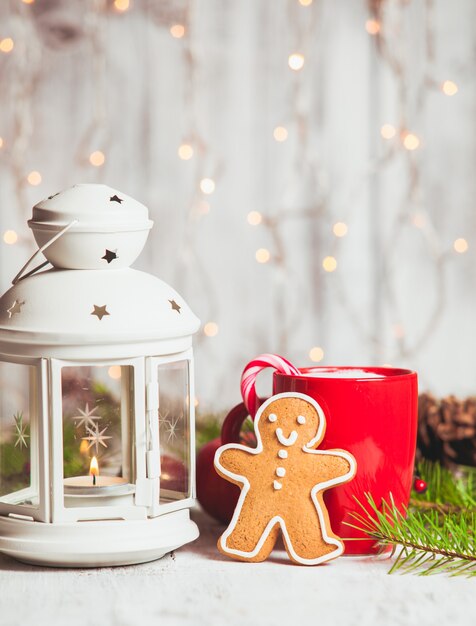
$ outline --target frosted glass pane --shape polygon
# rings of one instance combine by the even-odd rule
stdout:
[[[190,438],[189,419],[189,361],[180,361],[178,362],[165,364],[158,367],[159,398],[159,434],[161,469],[159,502],[164,503],[189,497]]]
[[[124,478],[126,483],[133,482],[132,471],[132,430],[133,392],[130,384],[133,379],[133,368],[129,366],[112,365],[114,366],[74,366],[62,368],[63,443],[63,474],[65,479],[69,479],[82,477],[87,486],[97,481],[100,485],[103,476]],[[91,472],[91,462],[98,464],[98,478],[94,480]],[[65,506],[78,506],[74,498],[68,497],[65,501]],[[71,482],[65,481],[65,486]]]
[[[29,365],[0,362],[0,502],[21,505],[38,506],[38,487],[36,478],[38,470],[38,453],[36,432],[31,423],[37,423],[37,371],[35,367]]]

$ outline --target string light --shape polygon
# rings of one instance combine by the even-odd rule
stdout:
[[[256,261],[263,264],[268,262],[269,261],[271,256],[269,250],[265,248],[260,248],[256,251],[255,255]]]
[[[205,133],[207,126],[202,118],[201,91],[206,63],[206,58],[200,54],[197,45],[200,39],[189,37],[189,26],[198,18],[199,12],[195,11],[191,0],[186,0],[182,10],[173,11],[174,16],[167,26],[170,36],[177,39],[182,60],[181,72],[183,72],[182,106],[185,113],[185,126],[181,131],[182,144],[190,144],[193,149],[193,169],[199,176],[198,181],[190,180],[190,184],[197,187],[190,195],[186,213],[183,219],[192,226],[187,229],[188,234],[182,245],[182,261],[185,271],[181,272],[182,276],[182,287],[187,282],[193,283],[193,288],[206,295],[206,311],[202,311],[204,319],[218,318],[221,299],[216,295],[215,274],[208,263],[203,262],[200,242],[202,238],[194,225],[200,220],[208,221],[204,216],[211,211],[209,200],[218,185],[222,168],[222,159],[221,150],[214,155],[213,143]],[[164,15],[173,13],[160,8],[161,3],[152,3],[158,24],[163,25]],[[214,341],[202,343],[203,350],[212,350]],[[210,327],[206,326],[202,339],[206,338],[206,333]],[[201,178],[212,173],[214,178]]]
[[[324,356],[324,352],[322,348],[317,346],[314,347],[309,350],[309,357],[311,361],[315,362],[319,362],[323,360]]]
[[[8,37],[9,38],[2,39],[0,42],[0,51],[4,53],[9,53],[13,50],[14,46],[14,42],[12,38]]]
[[[180,24],[175,24],[170,27],[170,33],[173,37],[178,39],[182,38],[185,34],[185,29],[184,25]]]
[[[400,111],[397,111],[394,120],[400,119],[397,130],[391,124],[384,125],[380,131],[383,139],[391,139],[397,135],[404,149],[409,149],[405,144],[404,134],[400,134],[400,128],[407,128],[411,122],[406,117],[407,111],[412,108],[408,106],[411,102],[410,95],[404,95],[412,92],[404,87],[408,87],[409,74],[407,73],[412,70],[405,64],[404,60],[398,58],[399,52],[399,48],[390,37],[393,31],[389,27],[388,32],[389,36],[388,40],[382,42],[382,46],[378,49],[377,54],[380,56],[382,65],[387,63],[390,76],[395,82],[396,86],[400,88],[400,93],[404,94],[400,103]],[[297,149],[303,151],[299,155],[302,159],[301,163],[306,161],[306,144],[314,131],[318,130],[322,130],[321,122],[308,116],[306,111],[302,111],[303,108],[300,103],[306,90],[310,86],[301,82],[308,72],[304,73],[302,71],[300,75],[295,75],[289,74],[293,80],[289,84],[287,88],[290,102],[290,115],[296,116],[289,122],[290,128],[294,128],[295,121],[298,121],[302,126],[301,138],[303,138],[302,145],[299,145],[300,138],[297,138]],[[428,232],[430,235],[434,228],[432,224],[431,213],[425,218],[424,214],[411,216],[412,198],[418,197],[418,192],[423,191],[422,186],[425,181],[421,174],[419,160],[406,158],[408,171],[402,175],[408,182],[406,186],[402,184],[401,194],[403,199],[405,196],[411,201],[406,203],[402,203],[405,207],[398,216],[402,218],[399,223],[406,223],[410,228],[412,223],[417,227],[421,229],[424,225],[428,225]],[[184,58],[183,62],[190,84],[188,90],[184,90],[185,105],[191,110],[196,110],[196,101],[200,102],[200,94],[201,84],[200,80],[201,74],[201,62],[200,55],[196,55],[194,47],[187,48],[189,38],[187,37],[185,41],[180,43],[180,49],[184,51]],[[290,28],[294,26],[296,37],[292,39],[294,48],[300,50],[306,55],[306,63],[312,67],[314,77],[314,63],[316,63],[316,72],[320,71],[317,67],[317,59],[308,53],[309,47],[306,46],[306,37],[310,46],[315,39],[316,32],[308,24],[313,20],[309,19],[304,25],[300,23],[302,18],[307,17],[310,13],[309,11],[305,17],[299,6],[308,6],[312,4],[312,0],[298,0],[299,4],[294,2],[294,14],[290,23]],[[286,230],[286,221],[287,215],[284,210],[280,211],[280,207],[277,207],[276,215],[273,213],[265,218],[262,229],[269,229],[271,234],[280,229]],[[377,164],[376,176],[380,176],[385,175],[385,168],[401,153],[396,150],[388,150],[385,160],[379,161]],[[430,77],[421,92],[423,109],[425,97],[430,88],[440,87],[440,93],[447,95],[455,95],[453,94],[448,94],[439,79],[435,80]],[[273,255],[272,263],[275,263],[274,269],[278,273],[283,271],[286,272],[286,265],[288,262],[284,256],[284,261],[280,261],[287,252],[285,249],[282,256],[280,249],[273,245],[273,249],[279,250],[279,254]],[[278,325],[282,331],[282,336],[285,336],[287,332],[292,333],[297,324],[292,325],[292,312],[287,309],[288,316],[286,320],[277,319]],[[382,273],[382,277],[378,280],[388,283],[388,291],[390,295],[396,288],[395,284],[396,280],[392,270],[383,268]],[[437,270],[439,278],[443,272],[438,264],[439,260],[446,260],[447,247],[444,251],[442,256],[439,248],[439,244],[436,242],[435,249],[436,272]],[[193,212],[204,209],[210,210],[210,205],[205,200],[201,201],[195,197],[192,201],[190,205]],[[178,39],[184,36],[185,32],[185,27],[180,24],[174,24],[170,29],[170,35]],[[346,284],[342,283],[341,287],[337,284],[336,289],[341,289],[343,298],[344,306],[348,307],[348,313],[352,313],[349,301],[351,294],[345,294]],[[202,142],[195,144],[195,131],[197,131],[196,120],[189,123],[193,127],[188,129],[182,136],[187,138],[194,137],[194,146],[198,145],[202,146]],[[376,333],[368,338],[374,342],[372,345],[379,346],[382,351],[386,349],[386,343],[383,337],[379,337]],[[26,85],[33,84],[32,78],[35,78],[35,68],[28,66],[23,79]],[[323,201],[318,210],[328,218],[332,211],[333,204]],[[91,149],[101,143],[93,141],[89,144],[85,143],[82,148],[81,153],[82,158],[88,155]],[[210,313],[204,317],[209,319],[217,316],[217,303],[211,304],[212,299],[208,297],[207,300],[211,309]],[[196,151],[195,160],[203,160],[208,168],[211,160],[209,153],[205,161],[204,152],[201,147],[200,152]],[[94,52],[94,58],[99,60],[98,66],[101,66],[104,59],[104,52],[96,45]],[[429,336],[432,330],[431,312],[430,310],[428,326],[425,324],[424,332],[422,334],[422,340]],[[409,354],[413,351],[421,350],[420,340],[415,339],[414,346],[409,346],[405,348],[405,353]],[[293,207],[294,215],[299,213],[305,220],[311,211],[306,211],[298,206]],[[93,9],[91,12],[93,18],[95,12],[97,12],[96,21],[100,30],[103,26],[103,22],[100,20],[101,12],[97,9]],[[15,42],[17,47],[9,62],[15,62],[18,55],[16,50],[20,48],[20,42],[14,32]],[[378,25],[381,38],[387,39],[387,28],[381,27],[380,23],[374,20]],[[432,47],[429,46],[426,53],[427,57],[426,61],[428,65],[427,70],[430,71],[435,66],[431,64],[430,52],[427,51]],[[390,136],[386,137],[382,131],[383,127],[389,127],[394,131]],[[218,168],[202,169],[199,166],[198,171],[215,173],[220,171]],[[27,104],[31,110],[32,107],[31,102],[32,96],[26,96],[23,105]],[[8,147],[15,142],[15,138],[8,135]],[[107,92],[106,83],[106,78],[102,77],[102,83],[103,91]],[[25,168],[20,169],[20,179],[24,179]],[[190,256],[193,262],[195,250],[191,247],[192,254]],[[367,334],[360,329],[360,333],[363,337],[367,337]],[[427,25],[429,29],[431,25],[430,15]],[[406,3],[403,1],[397,5],[403,7]],[[97,135],[89,134],[89,140],[95,137]],[[179,18],[178,15],[174,19],[196,19],[194,18]],[[92,3],[99,7],[103,3]],[[403,348],[399,346],[399,350],[403,355]],[[185,23],[188,35],[188,22]],[[193,104],[190,100],[195,100],[195,109]],[[441,309],[444,302],[439,301]],[[102,144],[102,147],[107,149],[107,145]],[[260,215],[256,210],[249,214],[254,213]],[[28,112],[26,115],[26,122],[28,122]],[[364,318],[362,327],[366,326]],[[284,238],[284,243],[287,249],[287,243]],[[292,133],[293,144],[294,142],[294,133]],[[205,149],[208,142],[204,141]],[[94,40],[94,35],[91,35],[91,40]],[[21,184],[16,187],[21,190]],[[248,223],[254,225],[250,221],[248,216]],[[399,319],[398,313],[394,318]],[[0,38],[0,52],[2,41]],[[334,223],[329,220],[328,225]],[[388,357],[395,357],[395,355],[388,355]],[[275,310],[279,313],[277,305]],[[418,146],[420,141],[417,136]],[[362,25],[363,19],[360,25],[363,31]],[[21,110],[26,108],[22,105]],[[283,60],[286,59],[285,52]],[[450,251],[451,249],[451,238],[450,240]],[[23,0],[25,3],[30,0]],[[178,27],[174,34],[175,27]],[[335,280],[338,277],[331,277]],[[328,62],[324,59],[323,63]],[[200,141],[204,138],[199,137]],[[213,288],[214,287],[210,287],[210,292]],[[170,25],[169,21],[166,27]],[[101,105],[98,110],[101,111]],[[217,178],[218,183],[218,174],[216,174]],[[286,337],[283,342],[287,341]],[[104,160],[100,165],[104,164]],[[258,223],[262,223],[262,219]]]
[[[461,254],[465,253],[468,249],[469,248],[467,240],[463,238],[459,238],[454,241],[454,242],[453,246],[455,251]]]
[[[381,28],[381,26],[380,22],[374,19],[368,19],[365,24],[366,31],[371,35],[376,35],[380,32]]]
[[[273,133],[274,139],[278,142],[285,142],[288,137],[288,132],[286,128],[281,126],[277,126],[274,130]]]
[[[327,256],[322,260],[322,265],[325,271],[328,272],[333,272],[336,270],[337,266],[337,260],[332,256]]]
[[[219,330],[218,325],[217,323],[213,322],[207,322],[204,326],[203,331],[206,336],[211,337],[212,337],[217,335]]]
[[[93,152],[89,155],[89,160],[92,165],[96,167],[99,167],[103,165],[105,161],[105,156],[103,152],[98,150]]]
[[[262,221],[262,216],[260,212],[256,211],[250,211],[247,216],[247,220],[249,224],[254,226],[259,225]]]
[[[207,178],[205,178],[200,181],[200,188],[203,193],[208,195],[212,194],[215,190],[215,183],[213,179]]]
[[[209,202],[205,200],[201,200],[198,204],[198,206],[197,206],[199,214],[204,215],[208,214],[210,211],[210,204]]]
[[[402,339],[405,335],[405,330],[403,325],[398,323],[393,325],[393,330],[394,336],[398,339]]]
[[[178,149],[178,156],[183,160],[188,160],[192,158],[194,153],[193,147],[189,144],[181,144]]]
[[[303,314],[300,304],[302,288],[292,270],[286,231],[288,220],[300,219],[305,223],[306,227],[313,222],[318,223],[322,214],[326,212],[328,204],[326,200],[314,203],[311,199],[311,207],[304,199],[296,200],[290,211],[287,205],[286,196],[295,197],[296,184],[302,184],[317,189],[320,184],[320,177],[324,178],[323,166],[316,163],[314,156],[309,148],[309,142],[317,123],[311,107],[304,105],[310,85],[304,82],[309,80],[306,72],[300,72],[308,58],[311,65],[323,57],[310,54],[316,38],[315,26],[318,21],[313,13],[307,20],[301,21],[302,16],[293,12],[290,23],[290,39],[293,43],[294,49],[287,59],[289,68],[296,73],[285,89],[285,97],[288,102],[286,110],[286,119],[288,127],[300,131],[293,134],[293,154],[285,154],[289,164],[285,169],[286,173],[282,182],[283,192],[275,210],[263,220],[263,226],[273,243],[273,250],[277,250],[269,259],[272,270],[282,283],[289,285],[297,297],[289,297],[287,290],[276,290],[272,297],[273,311],[277,329],[275,349],[281,353],[287,353],[291,349],[290,340],[299,324]],[[317,244],[318,236],[315,229],[311,229],[310,247]],[[267,252],[258,254],[264,261],[267,257]]]
[[[424,227],[426,223],[426,219],[425,216],[421,213],[415,213],[412,217],[412,222],[415,227],[420,229]]]
[[[420,144],[420,140],[415,134],[411,133],[405,133],[403,139],[403,144],[405,148],[409,151],[413,151],[417,149],[418,148]]]
[[[392,139],[396,134],[396,130],[394,126],[390,124],[385,124],[381,127],[380,131],[382,138],[387,139]]]
[[[25,4],[32,4],[36,1],[34,0],[23,0],[21,1]]]
[[[111,379],[120,379],[122,375],[121,365],[112,365],[114,366],[110,366],[108,370],[108,374]]]
[[[456,94],[458,91],[458,87],[456,83],[450,80],[446,80],[441,84],[441,89],[444,94],[448,96],[452,96]]]
[[[11,245],[15,244],[18,240],[18,234],[13,230],[6,230],[3,235],[3,239],[5,243]]]
[[[421,353],[424,346],[438,327],[447,302],[447,280],[445,264],[450,257],[445,248],[440,245],[437,226],[432,222],[431,215],[425,212],[414,212],[410,210],[425,197],[425,178],[420,160],[407,158],[405,164],[404,183],[398,195],[398,211],[392,239],[398,237],[398,230],[406,224],[425,229],[425,237],[431,245],[425,249],[431,254],[429,259],[433,268],[434,287],[436,295],[434,302],[425,312],[425,324],[418,333],[412,333],[411,341],[394,341],[396,352],[392,358],[405,361],[416,354]],[[382,28],[379,36],[382,40],[377,48],[377,54],[384,70],[389,73],[399,96],[395,99],[398,109],[395,113],[395,118],[400,120],[399,128],[408,129],[408,113],[412,110],[414,93],[410,87],[412,67],[407,61],[406,50],[401,45],[401,36],[393,29],[399,20],[406,20],[407,2],[401,0],[396,11],[399,17],[387,15],[392,27],[387,30]],[[397,266],[392,267],[390,260],[384,258],[381,264],[382,270],[379,274],[378,281],[380,290],[384,287],[387,293],[381,305],[391,308],[394,319],[404,319],[400,312],[400,290]],[[418,95],[418,109],[421,116],[427,114],[428,102],[431,91],[437,84],[444,93],[443,84],[432,78],[431,74],[436,64],[437,55],[434,45],[428,45],[422,56],[423,73],[428,77]],[[374,342],[377,350],[384,354],[387,350],[385,338],[380,332],[368,334],[365,327],[367,320],[354,309],[353,319],[358,321],[359,331],[362,337]],[[400,154],[396,149],[386,153],[380,161],[378,175],[387,188],[386,176],[388,169],[393,167]],[[429,41],[436,42],[434,4],[419,26]],[[404,149],[412,151],[418,148],[421,142],[419,137],[413,133],[399,132],[397,127],[397,133]],[[351,294],[340,293],[342,298],[348,306],[351,313]],[[393,243],[387,253],[382,249],[383,256],[395,254],[397,244]]]
[[[304,65],[305,60],[304,56],[300,53],[292,53],[288,58],[288,64],[291,69],[295,71],[298,71],[302,69]]]
[[[114,0],[114,7],[117,11],[122,12],[123,12],[127,11],[130,7],[130,0]]]
[[[343,222],[338,222],[334,224],[333,228],[333,232],[336,237],[343,237],[347,234],[348,230],[348,229],[347,225]]]
[[[42,178],[40,173],[39,172],[35,170],[36,171],[32,171],[28,174],[27,179],[28,183],[33,186],[37,186],[42,183]]]

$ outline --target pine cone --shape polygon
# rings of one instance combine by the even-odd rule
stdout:
[[[462,401],[451,395],[444,398],[440,401],[436,400],[431,394],[422,394],[419,398],[419,417],[417,447],[417,458],[424,458],[440,462],[446,466],[454,464],[476,466],[476,398],[469,398]]]

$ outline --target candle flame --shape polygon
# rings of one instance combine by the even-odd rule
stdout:
[[[96,456],[92,456],[94,457],[91,460],[89,474],[92,476],[97,476],[99,475],[99,471],[98,462]]]

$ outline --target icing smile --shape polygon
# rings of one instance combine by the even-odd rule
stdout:
[[[286,446],[292,446],[296,441],[298,436],[297,431],[293,430],[288,437],[285,437],[281,428],[277,428],[276,431],[276,436],[280,444]]]

